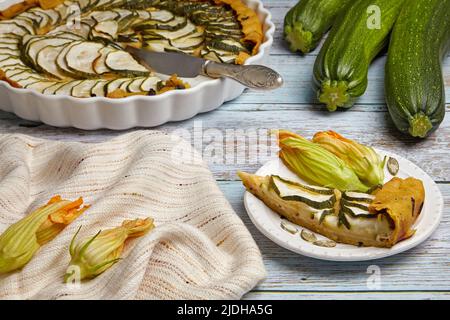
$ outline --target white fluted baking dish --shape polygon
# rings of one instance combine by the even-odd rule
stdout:
[[[229,79],[212,79],[201,76],[193,79],[185,79],[193,87],[185,90],[174,90],[155,96],[135,96],[119,99],[113,99],[101,97],[85,98],[75,98],[70,96],[54,95],[45,95],[30,89],[22,89],[14,88],[6,82],[0,80],[0,109],[15,114],[23,119],[40,122],[57,127],[74,127],[89,130],[104,128],[119,130],[135,127],[154,127],[170,121],[179,121],[191,118],[197,114],[210,111],[219,107],[225,102],[237,98],[244,90],[243,86]],[[260,0],[243,0],[248,6],[257,12],[259,18],[263,24],[264,36],[264,41],[261,45],[257,54],[247,59],[246,64],[261,64],[268,55],[272,44],[275,27],[271,20],[271,14],[263,5]],[[1,10],[23,0],[5,0],[0,2]]]

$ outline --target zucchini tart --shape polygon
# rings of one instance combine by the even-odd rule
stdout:
[[[0,13],[0,78],[18,88],[29,88],[45,94],[68,95],[81,98],[94,97],[120,98],[132,95],[152,95],[175,89],[183,89],[189,86],[174,75],[169,80],[162,80],[152,72],[150,67],[138,61],[123,48],[127,46],[162,52],[179,52],[225,63],[243,64],[247,58],[256,53],[263,39],[262,26],[255,12],[249,8],[240,0],[84,0],[72,1],[50,0],[27,0],[10,7]]]
[[[306,185],[284,179],[275,175],[265,177],[239,172],[239,176],[247,190],[265,203],[268,207],[293,223],[323,235],[337,242],[360,246],[369,246],[389,248],[401,241],[410,237],[414,234],[413,226],[421,212],[425,196],[425,192],[422,181],[410,177],[406,179],[394,178],[372,194],[348,191],[342,192],[336,189]]]

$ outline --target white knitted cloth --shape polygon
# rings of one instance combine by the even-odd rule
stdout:
[[[45,203],[53,196],[59,194],[64,198],[74,200],[80,196],[92,206],[52,241],[40,249],[26,267],[19,271],[0,276],[0,299],[233,299],[241,297],[266,276],[259,250],[245,226],[229,205],[207,168],[189,145],[178,138],[153,131],[136,131],[103,143],[89,144],[43,140],[22,135],[0,135],[0,233],[30,212]],[[96,278],[74,287],[63,284],[63,276],[70,260],[68,249],[70,241],[79,226],[83,225],[79,237],[91,236],[101,229],[116,227],[125,219],[143,218],[148,216],[154,217],[156,228],[144,237],[129,242],[124,251],[122,260]]]

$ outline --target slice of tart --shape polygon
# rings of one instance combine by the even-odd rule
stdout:
[[[420,213],[424,199],[424,189],[421,181],[413,178],[404,179],[394,178],[383,186],[375,195],[357,192],[341,192],[336,189],[305,185],[284,179],[276,175],[266,176],[260,176],[239,172],[239,176],[247,190],[261,200],[270,208],[281,216],[296,224],[327,237],[337,242],[361,246],[390,247],[414,234],[412,227]]]

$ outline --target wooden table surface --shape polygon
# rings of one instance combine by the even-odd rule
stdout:
[[[262,164],[239,156],[233,161],[218,161],[209,165],[225,195],[251,232],[261,250],[268,274],[268,278],[243,298],[250,299],[391,299],[399,298],[416,299],[450,299],[450,115],[450,58],[446,59],[444,66],[447,100],[447,116],[439,130],[426,140],[418,141],[399,134],[395,129],[386,110],[383,93],[384,57],[377,59],[369,71],[369,86],[366,93],[350,111],[329,113],[322,107],[314,103],[314,94],[311,88],[311,73],[317,50],[311,54],[303,57],[290,53],[282,41],[282,23],[285,13],[297,1],[293,0],[264,0],[265,5],[271,10],[277,29],[270,57],[266,64],[279,71],[285,78],[285,86],[274,93],[246,92],[239,98],[210,113],[200,115],[191,120],[163,125],[157,129],[169,132],[182,128],[193,132],[194,125],[201,125],[204,133],[209,129],[218,129],[223,133],[226,150],[233,150],[236,140],[226,135],[227,130],[257,128],[264,129],[283,128],[295,130],[308,137],[320,130],[333,129],[345,135],[365,143],[397,153],[419,165],[438,183],[445,200],[444,215],[441,224],[437,230],[426,242],[404,253],[391,257],[369,262],[343,263],[320,261],[295,254],[274,244],[259,232],[250,222],[243,206],[243,188],[236,178],[236,170],[256,171]],[[56,128],[22,120],[11,114],[0,111],[0,133],[21,133],[49,139],[88,142],[103,141],[125,132],[102,130],[92,132],[66,128]],[[374,265],[380,268],[380,286],[375,289],[366,285],[369,277],[368,267]]]

